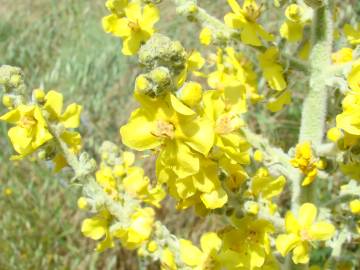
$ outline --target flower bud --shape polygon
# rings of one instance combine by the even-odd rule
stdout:
[[[77,205],[79,209],[84,210],[86,210],[88,207],[88,203],[86,198],[84,197],[80,197],[77,201]]]
[[[150,241],[147,246],[147,250],[151,253],[155,252],[158,248],[158,246],[156,242],[154,241]]]
[[[9,108],[13,106],[13,102],[10,96],[8,95],[4,95],[2,98],[2,102],[5,107]]]
[[[32,94],[33,94],[33,98],[38,102],[43,102],[45,97],[45,93],[44,90],[40,89],[35,89]]]
[[[256,150],[254,154],[254,160],[258,162],[262,162],[263,160],[263,154],[260,150]]]

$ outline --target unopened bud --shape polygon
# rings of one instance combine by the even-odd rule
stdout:
[[[9,108],[13,106],[13,103],[11,97],[8,95],[4,95],[2,98],[2,102],[5,107]]]
[[[77,204],[78,208],[82,210],[86,210],[88,207],[88,203],[86,198],[84,197],[80,197],[77,202]]]
[[[38,102],[43,102],[45,97],[45,94],[44,90],[40,89],[35,89],[33,92],[33,98]]]

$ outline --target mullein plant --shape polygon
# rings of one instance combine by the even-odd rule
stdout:
[[[340,36],[334,35],[335,12],[342,8],[340,1],[323,0],[301,1],[297,4],[284,1],[263,5],[254,0],[228,0],[229,11],[221,22],[191,0],[173,0],[177,13],[200,25],[199,40],[207,54],[185,49],[181,44],[156,31],[155,23],[160,19],[158,1],[107,0],[106,5],[110,13],[102,19],[103,30],[122,40],[122,53],[127,56],[136,55],[144,71],[135,80],[134,96],[139,105],[131,114],[127,123],[119,128],[123,144],[130,149],[155,157],[155,180],[147,177],[144,170],[138,166],[133,152],[121,151],[120,147],[110,142],[104,142],[100,149],[101,161],[98,163],[82,150],[82,137],[76,130],[80,124],[81,105],[73,103],[64,108],[62,93],[37,89],[28,94],[20,68],[1,66],[0,79],[4,91],[2,101],[8,111],[0,119],[10,124],[8,135],[16,154],[9,159],[18,160],[31,155],[53,162],[55,172],[69,166],[75,174],[71,181],[83,186],[83,196],[78,199],[78,207],[89,214],[80,227],[83,235],[96,241],[96,251],[101,252],[119,245],[137,252],[144,262],[159,261],[162,269],[195,269],[200,270],[223,269],[355,269],[359,266],[360,162],[360,62],[357,58],[360,33],[352,21],[345,24]],[[303,103],[298,144],[288,152],[272,146],[264,135],[254,133],[247,125],[246,115],[257,104],[272,112],[278,112],[291,105],[295,85],[291,80],[292,76],[302,76],[306,86]],[[196,243],[173,235],[156,216],[156,212],[167,195],[173,198],[179,211],[190,208],[203,218],[211,215],[220,217],[218,227],[204,233]],[[282,14],[277,31],[272,32],[260,22],[268,9]],[[297,57],[284,52],[287,45],[290,49],[306,47],[308,57]],[[340,99],[342,106],[335,111],[329,104],[335,98]],[[324,250],[328,253],[320,261],[315,259],[317,253]],[[333,50],[338,44],[335,40],[344,37],[343,47]]]

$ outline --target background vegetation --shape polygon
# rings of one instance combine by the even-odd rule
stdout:
[[[104,1],[92,0],[0,0],[0,64],[9,64],[23,68],[30,88],[56,89],[64,93],[66,100],[83,104],[85,109],[82,118],[82,130],[86,149],[94,154],[101,141],[108,139],[119,143],[118,128],[127,118],[131,109],[135,106],[134,102],[130,99],[134,77],[139,71],[134,59],[126,58],[120,54],[120,41],[103,32],[100,22],[105,13]],[[80,233],[80,223],[85,215],[76,209],[76,201],[79,195],[77,188],[68,184],[68,175],[66,171],[56,176],[42,163],[35,166],[25,161],[11,164],[8,160],[12,153],[7,138],[5,125],[0,123],[0,269],[127,269],[139,269],[138,264],[130,254],[118,248],[100,255],[93,251],[94,243],[85,239]],[[266,134],[272,134],[273,143],[286,147],[296,141],[298,129],[299,107],[295,106],[270,118],[268,113],[256,110],[249,115],[256,127]],[[198,238],[195,232],[212,225],[213,220],[204,221],[195,217],[188,211],[176,217],[173,204],[170,200],[159,214],[174,232],[187,237]],[[194,25],[184,26],[184,18],[175,18],[174,10],[169,1],[163,1],[161,10],[162,22],[158,25],[159,29],[178,39],[191,49],[195,46],[197,37]],[[221,17],[227,10],[224,0],[201,0],[200,4]],[[150,166],[148,174],[152,174]]]

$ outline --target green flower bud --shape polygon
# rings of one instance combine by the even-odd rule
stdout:
[[[187,60],[187,56],[186,52],[181,43],[177,41],[173,41],[169,38],[163,35],[159,34],[154,34],[141,48],[139,52],[139,62],[149,71],[161,66],[167,68],[172,76],[176,76],[180,74],[184,70]]]

